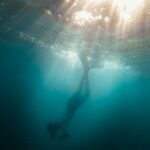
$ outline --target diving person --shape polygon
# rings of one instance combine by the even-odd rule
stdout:
[[[66,129],[68,125],[72,119],[75,113],[80,106],[86,101],[88,97],[90,92],[89,88],[89,84],[88,75],[90,68],[88,62],[87,57],[83,56],[82,59],[80,56],[82,67],[83,65],[83,77],[81,79],[79,86],[77,90],[74,94],[69,100],[68,102],[66,111],[63,118],[60,122],[49,122],[48,127],[48,131],[50,135],[51,139],[56,139],[63,140],[68,138],[69,136]]]

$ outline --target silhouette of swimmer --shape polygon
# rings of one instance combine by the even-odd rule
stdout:
[[[81,84],[82,85],[80,85],[78,90],[76,92],[69,100],[67,106],[67,108],[63,121],[66,127],[69,124],[75,113],[79,107],[81,107],[82,104],[84,104],[88,97],[90,92],[89,91],[88,80],[86,80],[83,78],[82,77]]]
[[[60,140],[64,140],[68,138],[69,136],[66,129],[68,125],[72,119],[75,113],[80,106],[85,102],[89,95],[89,88],[90,87],[86,86],[86,89],[81,89],[84,87],[79,87],[78,91],[70,98],[68,102],[66,111],[63,119],[59,122],[49,122],[48,127],[48,131],[50,135],[51,139],[55,139],[58,138]]]
[[[89,94],[88,90],[84,96],[83,94],[83,96],[78,93],[75,93],[73,97],[71,97],[68,103],[66,112],[64,117],[62,121],[58,122],[50,122],[48,125],[48,131],[50,135],[51,139],[55,139],[58,138],[59,140],[63,140],[69,137],[68,133],[67,132],[66,128],[72,119],[76,111],[86,100]]]
[[[75,113],[80,106],[86,101],[88,97],[90,92],[89,90],[89,86],[88,73],[90,69],[88,64],[88,60],[84,57],[84,59],[82,56],[82,60],[81,62],[83,66],[83,73],[84,73],[82,78],[81,79],[79,86],[77,90],[74,94],[69,100],[67,106],[67,108],[65,114],[63,118],[60,122],[49,122],[48,127],[48,131],[50,135],[51,139],[56,139],[63,140],[68,138],[69,136],[66,129],[68,125],[72,119]]]

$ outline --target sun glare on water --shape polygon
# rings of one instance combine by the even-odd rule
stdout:
[[[129,26],[127,27],[131,26],[132,23],[136,23],[140,18],[142,15],[144,8],[144,0],[81,0],[75,0],[73,3],[71,8],[69,9],[70,11],[71,17],[72,15],[71,23],[79,26],[80,27],[86,26],[89,25],[93,25],[93,27],[95,27],[101,23],[102,24],[107,24],[111,22],[112,21],[113,23],[113,17],[115,16],[115,12],[117,12],[118,19],[114,22],[115,25],[116,23],[117,29],[119,25],[119,28]],[[72,0],[66,0],[65,3],[68,3]],[[108,20],[107,22],[105,18],[109,18]]]
[[[138,16],[140,12],[142,12],[143,7],[144,9],[144,0],[113,0],[113,4],[116,8],[117,7],[118,10],[120,15],[120,20],[121,18],[124,22],[133,21],[134,18],[137,14]]]
[[[83,26],[87,24],[92,22],[94,18],[92,13],[88,12],[89,11],[81,10],[83,11],[78,11],[74,13],[73,18],[74,23],[80,26]]]

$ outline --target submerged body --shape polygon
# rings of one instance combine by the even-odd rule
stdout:
[[[90,69],[89,68],[87,57],[84,57],[81,62],[81,63],[83,66],[83,73],[84,73],[82,78],[81,79],[79,86],[77,90],[74,94],[69,100],[67,106],[66,111],[63,118],[60,122],[53,122],[55,123],[50,122],[48,125],[48,131],[50,135],[51,139],[56,139],[57,137],[60,141],[61,140],[68,138],[69,136],[66,129],[68,125],[72,119],[77,110],[87,99],[89,95],[90,91],[89,90],[89,86],[88,73]]]

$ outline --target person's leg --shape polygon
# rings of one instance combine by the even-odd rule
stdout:
[[[68,135],[66,131],[66,128],[72,119],[76,111],[86,100],[89,95],[89,86],[88,75],[89,69],[87,65],[86,66],[82,66],[84,67],[83,72],[83,77],[82,77],[78,88],[74,95],[69,99],[66,111],[62,120],[62,121],[59,122],[59,126],[54,125],[50,126],[49,127],[49,132],[55,139],[58,135],[57,134],[60,130],[62,131],[62,135],[61,135],[57,138],[63,139],[67,137],[68,137]]]
[[[62,120],[63,124],[68,125],[72,119],[76,111],[86,100],[89,94],[89,85],[88,76],[88,72],[84,72],[84,74],[82,78],[81,79],[79,86],[77,90],[74,94],[68,101],[67,108],[64,116]]]

